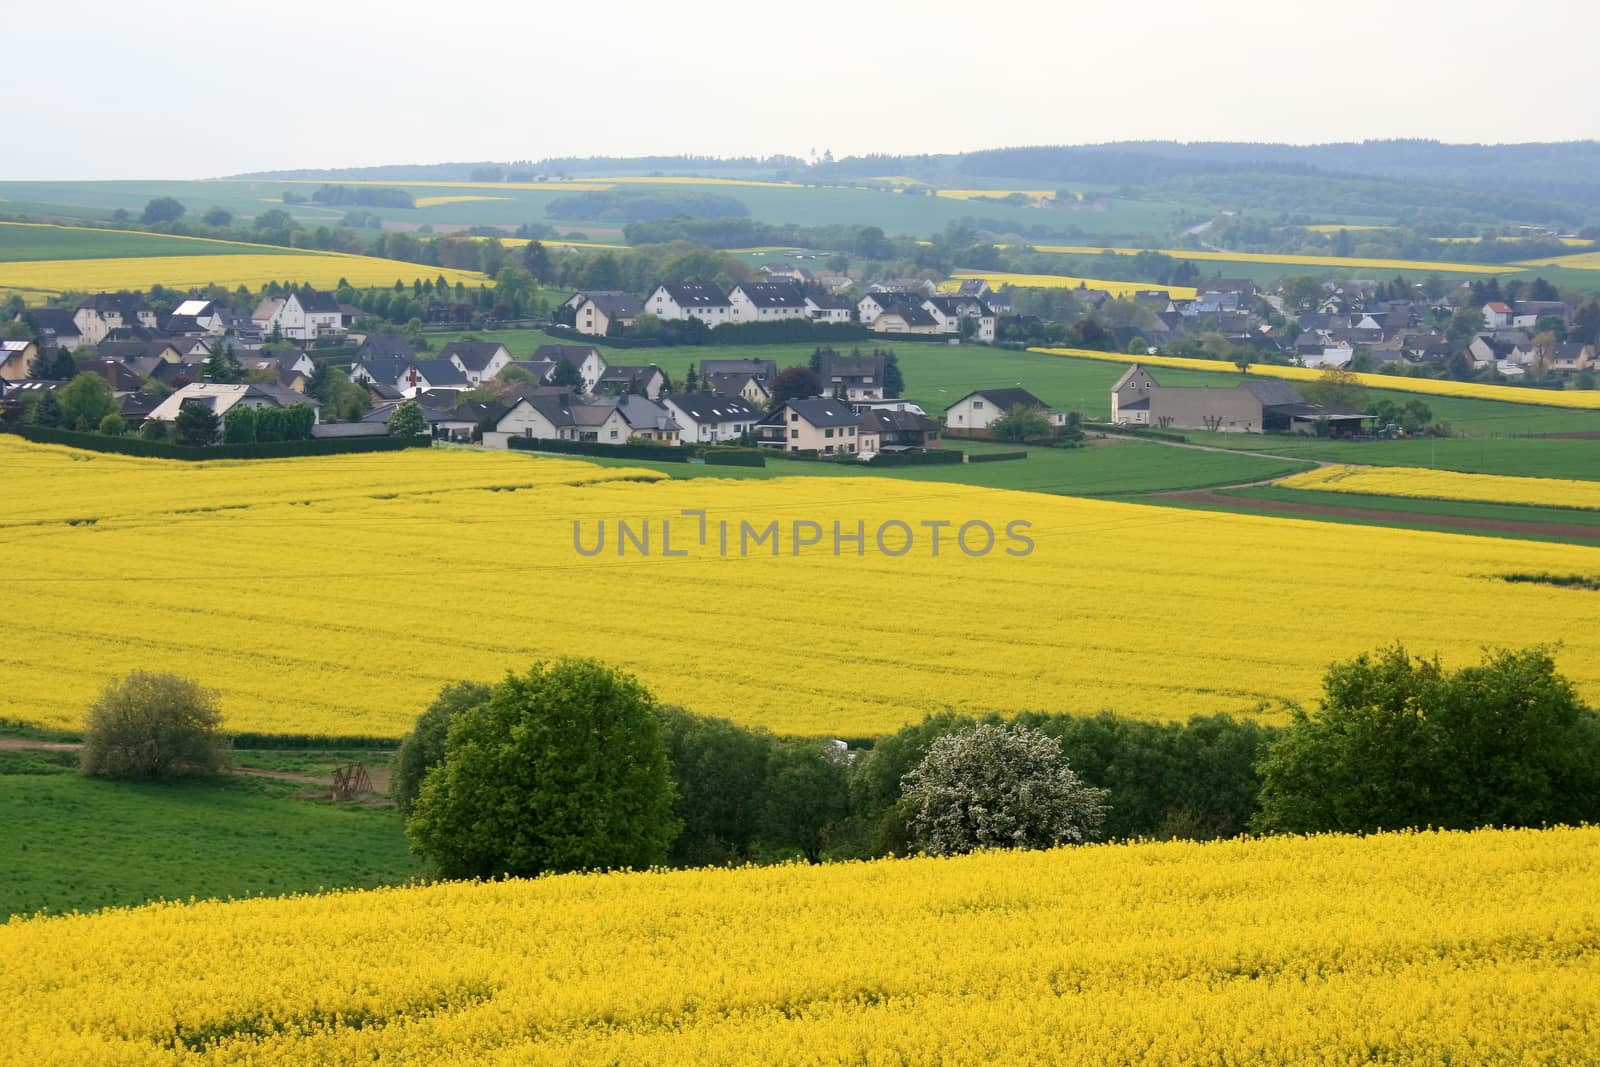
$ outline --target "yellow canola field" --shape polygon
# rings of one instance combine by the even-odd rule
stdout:
[[[414,205],[419,208],[440,206],[456,203],[503,200],[511,198],[505,197],[474,195],[455,195],[453,196],[441,196],[414,198]]]
[[[1200,261],[1214,261],[1347,268],[1427,270],[1443,273],[1467,273],[1498,274],[1518,272],[1520,265],[1487,265],[1458,263],[1312,255],[1253,253],[1184,249],[1158,249],[1164,254],[1172,257]],[[1031,245],[1035,252],[1080,255],[1097,255],[1108,251],[1120,255],[1136,255],[1141,248],[1106,248],[1093,246]]]
[[[20,1065],[267,1064],[880,1064],[1003,1065],[1204,1064],[1591,1065],[1600,1042],[1600,828],[1133,844],[831,865],[586,875],[219,903],[162,905],[0,925],[0,957],[20,964],[0,970],[0,1062]]]
[[[1577,254],[1536,260],[1524,261],[1523,266],[1533,266],[1563,267],[1571,269],[1592,270],[1600,270],[1600,250]]]
[[[1008,286],[1026,288],[1074,288],[1085,287],[1104,290],[1116,297],[1126,296],[1137,292],[1156,290],[1166,291],[1173,299],[1193,299],[1198,293],[1194,287],[1163,285],[1147,282],[1134,282],[1049,275],[995,272],[959,272],[954,275],[954,287],[958,287],[960,279],[980,279],[987,281],[993,289]]]
[[[66,291],[108,292],[129,289],[147,289],[156,284],[182,289],[218,284],[231,289],[242,285],[254,290],[271,281],[293,281],[331,290],[342,278],[359,287],[387,285],[419,276],[434,277],[443,274],[450,283],[485,284],[490,279],[479,273],[364,256],[310,251],[302,254],[261,254],[166,256],[0,262],[0,287],[55,293]]]
[[[1546,478],[1472,474],[1416,468],[1331,465],[1311,470],[1280,480],[1277,484],[1283,488],[1477,502],[1508,503],[1600,510],[1600,482]]]
[[[1004,198],[1014,194],[1036,199],[1054,199],[1056,194],[1055,190],[986,189],[941,189],[935,191],[938,197],[962,200],[985,198]]]
[[[1566,408],[1600,410],[1600,392],[1589,390],[1559,391],[1501,386],[1481,383],[1351,372],[1360,384],[1372,388],[1431,395],[1458,397]],[[1029,350],[1052,355],[1099,360],[1126,364],[1137,363],[1151,367],[1166,367],[1238,375],[1237,365],[1216,360],[1154,355],[1136,355],[1071,348],[1035,348]],[[1318,381],[1324,372],[1320,369],[1269,364],[1251,364],[1248,371],[1253,375],[1305,382]]]
[[[1501,540],[1487,553],[1480,538],[1165,508],[877,477],[665,480],[659,474],[521,454],[452,450],[192,464],[93,454],[0,439],[0,541],[13,565],[0,572],[8,641],[0,663],[0,717],[74,729],[106,680],[134,668],[179,671],[219,690],[231,729],[283,733],[400,735],[445,682],[497,678],[544,656],[595,655],[635,673],[663,701],[793,734],[873,735],[936,711],[1111,710],[1160,721],[1223,710],[1242,714],[1283,699],[1313,703],[1328,663],[1397,639],[1457,666],[1478,661],[1485,641],[1564,641],[1557,662],[1590,702],[1600,702],[1600,637],[1589,600],[1562,588],[1502,581],[1504,573],[1600,574],[1600,548]],[[651,555],[618,538],[617,520],[650,532]],[[600,555],[580,555],[573,534],[592,552],[602,519],[609,535]],[[683,509],[706,511],[707,541],[698,543],[698,520]],[[1307,605],[1338,605],[1335,624]],[[1034,549],[1008,535],[1013,520]]]

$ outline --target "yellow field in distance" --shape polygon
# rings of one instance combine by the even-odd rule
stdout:
[[[1600,573],[1600,547],[1502,540],[1486,555],[1481,538],[1167,508],[879,477],[674,480],[642,471],[512,453],[452,450],[195,464],[86,453],[0,438],[0,544],[30,565],[0,572],[10,643],[0,662],[0,718],[73,729],[108,678],[135,668],[179,671],[217,689],[233,730],[399,736],[445,682],[496,678],[546,656],[594,654],[635,673],[662,701],[799,735],[872,736],[936,711],[1111,710],[1160,721],[1316,698],[1327,665],[1397,638],[1454,666],[1477,662],[1487,634],[1524,644],[1562,640],[1558,662],[1589,701],[1600,701],[1600,637],[1589,601],[1564,589],[1504,582],[1500,573]],[[652,526],[653,555],[617,554],[616,519]],[[916,550],[895,558],[878,550],[874,532],[895,520],[917,532]],[[969,557],[954,541],[956,528],[972,521],[996,530],[994,550]],[[1004,529],[1012,520],[1030,523],[1031,555],[1010,556]],[[603,553],[589,558],[573,550],[574,522],[591,548],[601,519],[611,527]],[[1306,623],[1305,603],[1339,602],[1340,627]],[[818,522],[827,540],[793,554],[794,523]],[[745,521],[755,536],[776,522],[781,538],[738,551]],[[893,590],[894,611],[860,607],[865,590]],[[708,545],[700,545],[683,508],[708,512]],[[832,553],[833,522],[868,539]],[[670,519],[679,557],[663,557],[661,521]],[[925,523],[949,522],[935,557]],[[730,554],[721,556],[717,522],[730,522]],[[1350,559],[1383,559],[1382,570],[1351,569]]]
[[[1600,410],[1600,391],[1530,389],[1469,382],[1352,372],[1359,383],[1371,388],[1444,396],[1461,397],[1554,407]],[[1221,361],[1158,355],[1135,355],[1070,348],[1041,348],[1029,350],[1053,355],[1201,371],[1238,375],[1238,366]],[[1250,374],[1304,382],[1316,381],[1324,374],[1320,369],[1267,364],[1250,364]]]
[[[1003,198],[1013,195],[1020,195],[1035,199],[1054,199],[1056,190],[985,189],[939,189],[936,193],[937,197],[964,200],[982,198]]]
[[[414,198],[414,203],[417,208],[433,207],[455,203],[502,200],[511,199],[506,197],[475,195],[450,195],[448,196],[441,196]]]
[[[1025,288],[1075,288],[1083,287],[1105,290],[1118,297],[1142,291],[1163,290],[1176,299],[1193,299],[1197,294],[1195,287],[1154,284],[1149,282],[1136,282],[1051,275],[978,271],[980,272],[960,272],[954,275],[956,286],[960,280],[977,279],[986,280],[993,289],[1007,286]]]
[[[1600,250],[1577,254],[1536,260],[1524,261],[1522,265],[1532,267],[1536,266],[1557,267],[1584,270],[1600,270]]]
[[[1556,829],[1131,844],[837,864],[562,876],[216,903],[164,904],[0,925],[0,956],[27,964],[0,969],[0,1063],[245,1064],[871,1064],[1022,1065],[1359,1064],[1416,1065],[1593,1064],[1600,1013],[1600,916],[1593,899],[1600,868],[1600,828]]]
[[[1319,468],[1283,479],[1276,483],[1283,488],[1477,502],[1506,503],[1600,510],[1600,482],[1563,479],[1473,474],[1417,468],[1348,466],[1333,465]]]
[[[1344,231],[1370,231],[1390,229],[1390,226],[1363,224],[1328,223],[1308,225],[1300,228],[1313,232],[1328,234]]]
[[[1311,255],[1243,253],[1185,249],[1157,249],[1170,257],[1201,261],[1214,261],[1341,268],[1402,269],[1457,273],[1499,274],[1516,272],[1522,269],[1520,265],[1491,265]],[[1080,255],[1097,255],[1109,251],[1119,255],[1136,255],[1141,248],[1106,248],[1093,246],[1033,245],[1035,252]]]
[[[480,273],[364,256],[309,251],[302,254],[262,254],[166,256],[0,262],[0,288],[18,288],[53,294],[68,291],[100,292],[150,288],[156,284],[182,289],[213,285],[255,289],[271,281],[293,281],[331,290],[342,277],[357,287],[386,285],[419,277],[434,278],[442,274],[452,284],[458,281],[473,285],[488,283],[489,279]]]

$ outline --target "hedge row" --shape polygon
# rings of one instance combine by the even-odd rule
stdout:
[[[613,444],[594,442],[543,439],[522,437],[509,437],[506,442],[508,449],[578,455],[622,457],[667,462],[687,462],[693,454],[690,450],[682,447],[661,445]]]
[[[1147,427],[1085,421],[1082,425],[1085,430],[1179,442],[1187,442],[1186,436],[1180,433]]]
[[[115,437],[44,427],[23,425],[14,431],[25,439],[37,443],[64,445],[85,450],[143,457],[192,461],[285,458],[393,451],[431,447],[431,438],[360,437],[356,438],[324,438],[301,441],[222,445],[203,447],[184,446],[132,437]]]
[[[964,451],[953,449],[935,449],[923,451],[881,452],[869,463],[873,467],[889,467],[957,464],[965,462],[968,457]]]
[[[1010,452],[978,453],[970,454],[967,458],[967,462],[972,463],[1025,460],[1029,454],[1025,451],[1014,451]]]

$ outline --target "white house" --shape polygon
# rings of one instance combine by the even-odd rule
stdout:
[[[729,295],[731,310],[729,321],[736,323],[769,322],[791,319],[806,319],[810,317],[804,292],[798,285],[788,282],[759,282],[737,285]]]
[[[941,333],[960,334],[962,321],[969,318],[974,322],[972,338],[978,342],[991,343],[995,339],[996,317],[993,311],[979,298],[967,296],[936,295],[925,299],[921,307],[935,320]]]
[[[1026,390],[1019,388],[1002,388],[974,391],[961,398],[947,409],[945,423],[946,429],[963,430],[982,430],[1016,406],[1037,407],[1045,411],[1053,425],[1064,424],[1065,416],[1050,410],[1044,402]],[[1123,380],[1129,376],[1125,372]]]
[[[709,392],[667,394],[661,398],[661,403],[671,414],[681,429],[681,440],[697,443],[717,443],[738,439],[741,434],[751,431],[762,415],[761,411],[740,397],[721,395]]]
[[[546,440],[569,440],[616,444],[624,444],[634,431],[617,404],[592,404],[579,402],[570,392],[556,395],[523,396],[496,424],[495,429],[484,433],[484,446],[505,448],[508,437],[517,436]]]
[[[805,298],[805,304],[809,317],[814,321],[829,323],[848,323],[853,321],[855,308],[847,298],[825,293],[808,293]]]
[[[137,327],[153,330],[158,326],[153,308],[140,298],[130,292],[94,294],[76,307],[73,318],[83,344],[99,344],[114,329]]]
[[[283,336],[302,341],[311,341],[327,334],[343,332],[343,313],[332,294],[308,290],[293,292],[286,298],[266,327],[268,333],[275,326]]]
[[[728,297],[718,285],[697,283],[659,284],[646,298],[642,311],[664,320],[679,321],[695,318],[712,328],[730,321],[732,307]]]
[[[1318,351],[1303,352],[1300,356],[1302,365],[1313,368],[1342,368],[1348,365],[1354,357],[1355,351],[1349,342],[1343,341],[1337,343],[1325,345]]]
[[[512,362],[511,353],[504,345],[492,342],[457,341],[446,344],[440,351],[440,358],[448,360],[465,376],[469,384],[474,387],[493,380]]]
[[[561,306],[573,313],[573,327],[580,333],[592,336],[605,336],[615,328],[624,329],[634,326],[640,309],[633,297],[619,291],[577,292]]]
[[[1509,327],[1513,325],[1514,311],[1510,305],[1502,301],[1494,301],[1485,304],[1481,310],[1487,327],[1491,329]]]
[[[256,408],[271,407],[287,407],[293,404],[306,404],[316,411],[316,403],[289,389],[275,386],[254,384],[191,383],[170,394],[147,416],[149,421],[174,422],[185,403],[206,403],[218,417],[237,406]]]
[[[823,395],[837,397],[849,401],[882,399],[885,395],[884,382],[886,358],[878,355],[864,355],[843,356],[828,354],[821,357],[819,379]]]
[[[532,357],[534,362],[570,363],[575,367],[581,380],[581,391],[587,393],[593,393],[609,365],[598,350],[591,346],[546,345],[537,347]]]

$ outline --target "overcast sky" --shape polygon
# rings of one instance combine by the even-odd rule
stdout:
[[[1148,139],[1312,142],[1405,136],[1469,143],[1600,138],[1594,59],[1600,31],[1593,0],[1382,0],[1021,0],[980,3],[949,0],[684,0],[654,3],[620,0],[350,3],[346,0],[186,3],[173,0],[56,0],[15,4],[0,17],[1,178],[195,178],[266,169],[597,155],[942,152],[1010,145]]]

